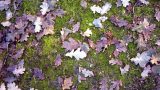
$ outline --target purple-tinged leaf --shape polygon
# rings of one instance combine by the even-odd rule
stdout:
[[[21,37],[19,41],[22,42],[23,42],[28,40],[29,34],[27,33],[23,33],[25,34],[21,35]]]
[[[44,30],[36,35],[37,40],[39,40],[45,35],[49,35],[54,34],[54,30],[53,32],[54,26],[52,25],[49,26],[43,29]]]
[[[62,62],[61,55],[59,53],[56,57],[55,61],[54,62],[55,67],[56,66],[60,66]]]
[[[112,84],[109,89],[110,90],[120,90],[120,86],[122,86],[122,81],[121,80],[117,80],[115,81],[110,82],[112,83]]]
[[[140,48],[144,48],[148,45],[145,44],[147,43],[144,39],[143,35],[141,34],[139,34],[139,36],[137,40],[136,41],[137,45],[138,43],[137,47]]]
[[[122,1],[121,0],[117,0],[116,4],[118,6],[116,7],[122,6]]]
[[[155,17],[159,23],[160,20],[160,10],[156,9]]]
[[[56,9],[53,13],[54,16],[57,17],[55,16],[62,17],[65,13],[66,12],[62,9]]]
[[[111,59],[110,61],[109,59],[109,64],[113,65],[117,65],[121,66],[122,65],[122,61],[121,61],[117,59]]]
[[[98,53],[104,49],[106,46],[107,48],[108,42],[107,38],[103,37],[101,39],[96,42],[96,50]]]
[[[150,50],[147,51],[144,51],[144,52],[140,54],[141,53],[137,53],[137,56],[136,57],[131,59],[131,61],[135,63],[137,66],[139,63],[140,67],[144,68],[151,58],[151,57],[154,53],[154,51]]]
[[[8,78],[4,78],[4,81],[8,83],[11,83],[17,80],[17,78],[13,77],[6,77]]]
[[[79,43],[75,40],[73,38],[69,38],[69,41],[65,41],[63,42],[63,46],[61,46],[67,50],[65,51],[72,51],[73,49],[77,49],[79,47]]]
[[[141,74],[142,78],[144,78],[148,77],[148,74],[151,73],[151,68],[148,64],[148,66],[144,68],[143,72]]]
[[[63,82],[62,87],[63,90],[70,89],[71,85],[72,87],[73,82],[72,81],[72,77],[68,77],[70,78],[65,78]]]
[[[86,9],[87,8],[87,4],[86,0],[81,0],[80,5],[84,8]]]
[[[73,28],[73,33],[77,33],[75,32],[79,31],[80,27],[80,22],[77,22],[74,26],[73,24],[72,30]]]
[[[10,2],[11,4],[11,0],[6,0],[2,1],[2,0],[0,2],[0,11],[5,10],[7,10],[9,7]]]
[[[156,74],[160,75],[160,65],[156,65],[152,67],[151,71]]]
[[[42,80],[44,80],[45,79],[44,74],[43,74],[41,69],[37,68],[34,68],[33,71],[33,76],[34,76],[39,79]]]
[[[10,10],[10,9],[6,11],[6,20],[10,20],[12,17],[12,12]]]
[[[127,21],[122,19],[117,19],[119,18],[115,16],[111,16],[110,19],[110,21],[114,24],[119,27],[126,26],[128,25],[128,22]]]
[[[72,33],[72,31],[66,28],[62,28],[62,31],[60,31],[61,34],[61,38],[62,42],[65,40],[68,35],[68,34]]]
[[[121,75],[122,75],[128,72],[130,67],[131,66],[127,65],[123,68],[120,67]]]
[[[106,77],[104,78],[99,82],[100,86],[99,85],[100,90],[108,90],[108,79]]]
[[[88,39],[89,46],[93,49],[95,49],[96,46],[92,40]]]
[[[12,56],[12,58],[16,59],[16,60],[22,57],[22,56],[24,52],[24,48],[23,48],[19,50],[18,50],[15,55]]]

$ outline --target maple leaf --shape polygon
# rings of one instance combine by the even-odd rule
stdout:
[[[96,26],[94,27],[103,28],[103,26],[100,19],[94,19],[93,24]]]
[[[7,86],[8,90],[20,90],[22,89],[18,88],[18,86],[15,86],[17,85],[13,82],[14,83],[8,83]]]
[[[6,90],[6,87],[4,83],[2,83],[0,87],[0,90]]]
[[[68,77],[70,78],[65,78],[63,82],[62,87],[63,90],[68,89],[70,89],[71,85],[72,87],[73,82],[72,81],[72,77]]]
[[[143,78],[147,77],[150,72],[151,74],[151,68],[148,64],[148,66],[144,68],[143,72],[141,74],[142,78]]]
[[[40,32],[42,29],[41,24],[42,26],[42,18],[41,17],[37,17],[34,23],[35,27],[34,31],[36,32]]]
[[[128,72],[130,67],[131,66],[127,65],[123,68],[120,67],[120,70],[122,75]]]
[[[84,58],[88,55],[83,51],[79,51],[81,50],[79,47],[78,49],[74,51],[74,49],[70,52],[66,53],[65,57],[66,56],[68,56],[72,58],[73,56],[77,59],[75,60],[79,60]]]
[[[49,10],[50,12],[49,8],[49,5],[46,0],[44,0],[42,3],[42,5],[40,5],[41,9],[40,12],[41,10],[42,15],[45,15]]]
[[[89,29],[87,29],[83,34],[84,38],[86,35],[86,37],[90,37],[91,34],[92,36],[92,31]]]

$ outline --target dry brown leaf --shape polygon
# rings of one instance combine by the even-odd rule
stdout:
[[[68,77],[70,78],[65,78],[63,82],[62,87],[63,90],[70,89],[71,85],[72,87],[73,82],[72,81],[72,77]]]

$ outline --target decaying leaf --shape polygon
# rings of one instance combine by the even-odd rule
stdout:
[[[72,77],[68,77],[70,78],[65,78],[63,82],[62,87],[63,90],[70,89],[71,85],[72,87],[73,82],[72,81]]]
[[[112,84],[109,89],[110,90],[120,90],[120,86],[122,86],[122,81],[121,80],[117,80],[115,81],[110,82],[112,83]]]
[[[6,87],[4,83],[2,83],[0,87],[0,90],[6,90]]]

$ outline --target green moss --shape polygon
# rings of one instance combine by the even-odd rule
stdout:
[[[23,12],[29,14],[36,14],[40,9],[41,0],[24,0],[22,5],[23,9]]]

